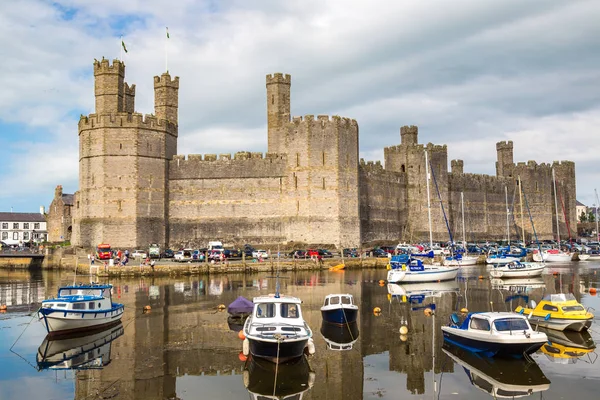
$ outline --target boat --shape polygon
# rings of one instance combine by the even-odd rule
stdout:
[[[124,334],[124,328],[121,322],[117,321],[110,326],[97,329],[93,331],[79,332],[71,335],[58,337],[47,335],[38,349],[37,356],[37,370],[70,370],[93,369],[100,369],[109,364],[111,360],[111,342]]]
[[[578,257],[579,261],[587,261],[589,260],[591,256],[590,254],[580,253],[579,252]]]
[[[246,319],[252,312],[254,307],[254,303],[242,296],[240,296],[228,305],[227,310],[229,315],[227,320],[229,328],[233,331],[238,332],[242,329]]]
[[[354,303],[352,294],[328,294],[324,300],[324,305],[320,308],[323,320],[330,323],[345,324],[356,321],[358,313],[358,306]]]
[[[522,359],[492,358],[481,357],[460,347],[444,342],[442,349],[443,353],[463,368],[471,384],[494,398],[515,398],[529,396],[534,393],[542,392],[548,390],[551,383],[535,361]]]
[[[499,265],[507,264],[512,262],[515,261],[515,257],[509,255],[505,252],[500,251],[490,250],[486,258],[486,263],[488,264]]]
[[[44,300],[38,312],[38,316],[43,322],[48,334],[66,334],[80,330],[93,329],[111,324],[121,319],[124,312],[124,305],[119,303],[113,303],[111,295],[112,285],[90,283],[60,287],[56,298]]]
[[[303,356],[294,360],[276,365],[259,358],[250,357],[246,362],[242,373],[244,386],[248,391],[252,400],[301,400],[304,394],[313,387],[315,379],[315,373],[311,368],[306,357]]]
[[[329,350],[341,351],[352,350],[354,343],[358,340],[359,334],[359,329],[356,321],[346,324],[333,324],[323,320],[320,331],[326,343]]]
[[[464,248],[457,248],[452,255],[444,258],[443,264],[447,266],[469,266],[476,265],[479,257],[477,256],[470,256],[466,254],[467,243],[466,238],[466,234],[464,212],[464,194],[465,193],[461,192],[461,206],[462,228],[463,242]]]
[[[284,362],[302,356],[307,348],[309,354],[314,354],[314,344],[312,338],[313,334],[310,328],[303,318],[301,310],[301,300],[295,297],[277,293],[273,295],[254,297],[253,302],[253,310],[251,315],[247,318],[243,328],[244,339],[243,344],[243,355],[264,358],[276,363]]]
[[[571,331],[560,331],[543,328],[538,329],[548,335],[548,342],[542,346],[541,351],[550,361],[561,364],[572,364],[577,363],[578,359],[586,355],[594,353],[596,346],[588,330],[579,332]]]
[[[583,307],[575,298],[572,293],[562,293],[558,294],[548,294],[537,304],[532,300],[529,308],[520,306],[515,309],[515,312],[526,315],[532,325],[561,331],[566,330],[570,330],[579,332],[587,329],[591,326],[594,315]]]
[[[458,273],[460,267],[456,267],[433,265],[425,265],[422,260],[413,258],[408,255],[403,254],[401,255],[392,256],[387,275],[387,281],[390,283],[406,283],[429,282],[433,282],[449,280],[454,280]]]
[[[403,303],[421,304],[427,297],[441,297],[443,293],[451,293],[458,292],[459,286],[456,281],[444,281],[442,282],[434,282],[416,283],[401,285],[393,283],[389,283],[387,286],[388,292],[388,298],[390,301],[393,297]]]
[[[473,352],[489,357],[498,356],[504,356],[521,357],[526,354],[530,354],[538,350],[547,340],[546,334],[533,330],[526,317],[522,315],[509,312],[483,312],[479,313],[469,313],[465,319],[461,322],[455,313],[450,316],[451,321],[448,326],[442,326],[444,340]]]
[[[538,276],[539,277],[519,278],[504,279],[502,278],[492,278],[490,282],[493,289],[505,290],[507,291],[519,293],[527,293],[534,289],[545,288],[545,283],[542,278]]]
[[[541,251],[541,257],[539,250],[534,250],[532,255],[534,261],[539,262],[543,261],[546,262],[561,262],[565,263],[571,261],[572,257],[571,253],[566,253],[561,250],[557,249],[549,249]]]
[[[492,277],[497,278],[502,278],[506,279],[511,278],[533,277],[541,275],[545,267],[544,263],[537,263],[521,262],[514,259],[512,262],[500,265],[496,265],[492,266],[489,272]]]

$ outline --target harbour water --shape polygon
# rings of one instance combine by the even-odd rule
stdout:
[[[112,279],[105,281],[114,285],[113,298],[126,306],[122,324],[93,335],[86,335],[67,341],[46,341],[44,326],[33,316],[42,299],[54,296],[58,286],[73,282],[73,274],[48,272],[0,271],[0,304],[7,304],[8,311],[0,315],[0,399],[262,399],[281,398],[290,399],[483,399],[502,396],[547,399],[596,398],[600,381],[600,364],[593,343],[600,343],[600,298],[589,293],[589,287],[600,287],[600,262],[574,262],[567,264],[551,264],[541,277],[527,280],[490,279],[486,266],[463,267],[456,281],[419,285],[386,285],[378,282],[386,277],[386,269],[348,270],[344,272],[308,271],[281,274],[281,292],[301,298],[304,317],[314,332],[316,353],[307,360],[275,369],[272,364],[240,360],[241,342],[234,327],[228,324],[227,313],[218,309],[219,304],[227,305],[240,295],[249,299],[260,294],[274,293],[276,281],[270,273],[171,278]],[[571,292],[586,307],[594,307],[596,316],[588,336],[580,334],[551,336],[551,341],[528,360],[491,360],[466,354],[444,345],[440,327],[447,324],[451,314],[465,308],[471,311],[508,311],[530,300],[538,301],[547,293]],[[351,293],[359,306],[358,329],[343,335],[346,342],[353,342],[348,350],[333,350],[328,347],[333,334],[322,326],[320,310],[324,297],[330,293]],[[432,316],[425,315],[424,308],[436,309]],[[408,330],[405,336],[398,333],[404,325]],[[372,312],[377,306],[382,310],[377,316]],[[78,277],[77,281],[89,281],[89,277]],[[152,311],[144,312],[144,306],[150,306]]]

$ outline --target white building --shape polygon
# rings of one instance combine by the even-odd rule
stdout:
[[[577,221],[580,222],[582,221],[580,219],[582,212],[586,214],[587,216],[588,211],[588,207],[582,203],[578,201],[576,201],[576,209]]]
[[[28,242],[41,242],[47,240],[47,225],[43,207],[42,206],[39,213],[0,212],[0,241],[8,245],[22,245]]]

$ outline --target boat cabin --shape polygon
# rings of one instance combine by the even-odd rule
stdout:
[[[112,285],[79,285],[67,286],[59,288],[57,298],[42,301],[42,308],[48,308],[62,310],[74,310],[83,311],[87,310],[92,311],[111,309],[112,305],[111,293]]]
[[[323,306],[326,307],[332,305],[330,306],[348,305],[352,305],[354,304],[353,300],[353,296],[349,294],[331,294],[326,296],[324,302]]]
[[[584,307],[577,301],[573,294],[569,293],[563,293],[559,294],[549,294],[545,296],[537,307],[544,311],[553,312],[557,313],[560,312],[565,313],[580,312],[585,313],[586,311]],[[532,300],[532,308],[536,308],[536,303]]]
[[[301,301],[297,298],[289,296],[283,296],[279,297],[271,296],[264,296],[260,297],[254,298],[254,308],[253,315],[257,322],[263,322],[265,323],[279,321],[285,321],[285,323],[294,324],[295,321],[299,325],[304,323],[301,313],[300,305]]]
[[[460,323],[456,314],[452,314],[451,321],[454,326],[460,326],[460,329],[475,331],[485,331],[498,334],[512,334],[513,331],[531,331],[532,329],[527,319],[520,315],[516,314],[509,316],[504,313],[471,313]]]

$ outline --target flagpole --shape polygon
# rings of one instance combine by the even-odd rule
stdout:
[[[168,42],[169,38],[168,27],[166,27],[166,31],[165,46],[165,67],[167,74],[168,72]]]
[[[121,34],[119,46],[120,50],[120,61],[123,62],[123,47],[122,45],[123,41],[123,37]]]

